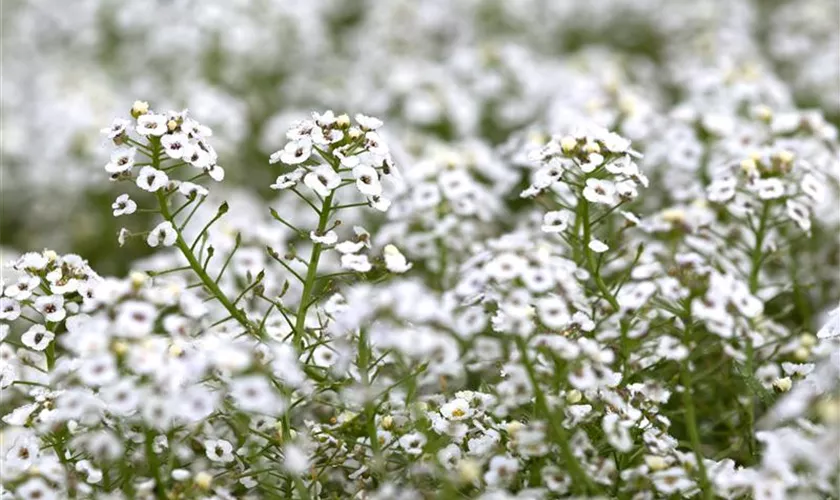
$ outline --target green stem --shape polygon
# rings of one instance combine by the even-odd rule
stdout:
[[[209,276],[193,252],[191,248],[184,239],[180,230],[176,229],[176,245],[187,260],[191,268],[211,294],[222,304],[232,317],[238,321],[249,333],[259,336],[259,332],[255,330],[253,325],[242,311],[238,310],[219,287],[216,281]],[[160,189],[156,193],[162,217],[172,224],[173,228],[178,228],[168,206],[166,197]],[[159,141],[153,141],[152,165],[156,168],[160,167],[160,146]]]
[[[549,408],[544,394],[538,382],[534,367],[529,357],[527,344],[524,338],[517,336],[516,343],[533,389],[535,397],[535,403],[538,411],[549,424],[548,429],[554,440],[560,447],[561,453],[574,480],[573,485],[580,485],[586,493],[597,492],[597,487],[583,469],[571,450],[568,434],[558,418],[553,415]]]
[[[714,497],[705,466],[698,429],[693,394],[693,376],[689,365],[690,361],[687,356],[680,365],[680,376],[683,387],[682,396],[685,413],[686,425],[692,449],[697,463],[700,487],[704,499],[713,499]],[[685,326],[684,337],[686,345],[690,343],[692,335],[691,308],[691,302],[688,300],[684,318]]]
[[[607,300],[612,307],[616,312],[620,310],[620,306],[614,295],[612,294],[600,275],[595,257],[589,246],[591,239],[591,222],[589,219],[589,203],[582,195],[579,199],[579,213],[583,231],[583,239],[582,244],[588,270],[592,274],[596,284],[604,299]]]
[[[376,425],[376,409],[372,400],[366,398],[364,409],[366,425],[366,430],[370,439],[374,465],[378,464],[379,457],[381,452]],[[365,388],[369,388],[371,384],[369,369],[370,365],[371,351],[366,329],[362,328],[359,334],[359,344],[358,367],[362,384]],[[374,481],[376,481],[375,467],[371,470]]]
[[[150,431],[146,431],[145,448],[145,452],[147,461],[152,477],[155,481],[155,485],[154,489],[156,497],[163,500],[167,498],[165,491],[164,486],[160,472],[160,466],[153,448],[154,444],[154,433]]]
[[[304,285],[300,301],[300,305],[296,317],[294,332],[294,343],[299,352],[303,350],[303,339],[305,335],[304,328],[307,310],[310,304],[310,300],[317,278],[317,273],[320,257],[323,247],[321,243],[313,242],[313,245],[308,262],[307,272],[304,281]],[[325,199],[321,210],[319,210],[319,220],[317,230],[317,234],[322,234],[328,225],[333,197],[335,191],[333,191]]]
[[[755,234],[755,245],[752,251],[751,258],[751,268],[749,280],[749,288],[751,294],[756,294],[759,287],[759,277],[762,261],[762,250],[768,224],[770,204],[765,202],[762,209],[758,227]],[[754,429],[755,415],[755,403],[752,393],[746,406],[748,434],[747,439],[749,453],[751,458],[755,457],[757,446]],[[752,340],[748,334],[746,340],[746,355],[745,368],[747,377],[753,377],[755,361],[755,349]]]

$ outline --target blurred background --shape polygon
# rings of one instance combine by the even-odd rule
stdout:
[[[284,144],[284,127],[313,110],[360,112],[384,118],[389,139],[402,150],[402,172],[411,171],[412,163],[455,147],[472,155],[478,172],[511,160],[504,152],[534,131],[551,133],[585,119],[619,130],[647,154],[646,168],[673,168],[653,205],[688,195],[668,188],[668,180],[703,167],[704,124],[745,104],[763,104],[775,109],[815,109],[836,126],[840,121],[840,3],[835,0],[568,0],[143,0],[31,0],[2,3],[2,165],[0,237],[4,261],[17,251],[47,248],[84,255],[101,274],[121,274],[148,250],[140,244],[119,248],[115,239],[122,221],[112,218],[109,204],[121,191],[110,185],[103,169],[109,148],[98,131],[118,116],[126,116],[134,99],[148,100],[155,109],[184,109],[214,130],[213,143],[228,174],[224,188],[258,198],[274,198],[268,186],[279,173],[266,159]],[[510,189],[510,205],[500,213],[516,210],[516,189]]]

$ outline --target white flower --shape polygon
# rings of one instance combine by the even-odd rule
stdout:
[[[756,181],[755,185],[759,198],[766,200],[779,198],[785,194],[784,184],[777,178],[770,178],[768,179],[760,179]]]
[[[613,132],[609,132],[604,136],[601,139],[606,149],[614,153],[622,153],[628,151],[631,143],[631,141]]]
[[[279,162],[289,165],[294,165],[299,164],[305,161],[311,156],[312,148],[312,140],[308,137],[302,137],[294,141],[287,143],[283,149],[275,152],[270,157],[269,162],[272,164]]]
[[[94,387],[109,384],[115,382],[119,376],[114,358],[110,353],[103,353],[90,358],[85,359],[77,372],[78,376],[85,385]]]
[[[322,197],[328,196],[332,191],[340,185],[341,179],[339,175],[328,165],[320,165],[308,173],[304,178],[304,184],[314,191]]]
[[[53,295],[49,296],[43,296],[36,298],[34,305],[35,309],[44,316],[46,321],[55,322],[63,320],[66,316],[66,311],[64,308],[64,297],[60,295]]]
[[[713,181],[707,188],[707,195],[709,200],[715,202],[725,202],[733,198],[736,192],[737,180],[733,177],[727,177]]]
[[[231,443],[225,440],[220,439],[218,440],[207,440],[204,442],[205,452],[206,456],[212,461],[216,462],[227,463],[234,461],[235,458],[233,454],[233,447]]]
[[[212,164],[213,160],[211,156],[208,152],[197,146],[190,144],[185,144],[183,148],[182,159],[197,169],[203,169],[208,167]]]
[[[473,411],[469,404],[466,400],[460,398],[456,398],[442,405],[439,412],[447,419],[451,421],[459,421],[468,419],[473,415]]]
[[[136,180],[136,183],[138,187],[146,191],[155,192],[164,187],[168,184],[169,179],[166,173],[150,166],[146,166],[141,169]]]
[[[363,195],[370,196],[380,195],[382,191],[382,186],[379,180],[378,172],[372,167],[367,165],[359,165],[354,167],[352,172],[356,180],[356,186]]]
[[[366,244],[362,241],[356,241],[348,240],[340,243],[336,244],[334,248],[338,251],[343,254],[352,254],[356,253],[362,249]]]
[[[372,266],[366,255],[345,254],[341,256],[341,267],[351,269],[357,272],[367,272],[371,270]]]
[[[115,150],[111,153],[110,160],[105,166],[105,170],[110,173],[119,173],[128,171],[133,167],[135,162],[136,148],[120,147]]]
[[[165,115],[153,114],[147,114],[149,113],[141,115],[137,120],[137,125],[136,130],[138,134],[145,136],[160,136],[169,131],[167,125],[168,119]]]
[[[177,241],[177,233],[171,222],[167,221],[163,221],[154,228],[147,236],[147,244],[152,247],[157,247],[158,245],[171,246]]]
[[[824,184],[819,181],[813,174],[809,173],[802,177],[801,186],[802,190],[805,194],[818,203],[822,203],[825,198],[825,189]]]
[[[37,324],[30,327],[21,337],[21,341],[25,346],[37,351],[43,351],[53,340],[56,336],[51,332],[46,330],[45,326]]]
[[[382,126],[383,122],[379,119],[374,117],[367,116],[362,114],[356,114],[355,119],[361,129],[366,131],[370,131],[375,130]]]
[[[55,490],[43,479],[39,477],[34,477],[19,485],[15,490],[18,498],[25,500],[54,500],[59,498],[57,495]]]
[[[275,183],[270,185],[271,188],[277,190],[285,189],[296,185],[303,177],[306,172],[306,170],[302,168],[298,168],[289,173],[281,175],[276,178]]]
[[[230,384],[230,394],[238,408],[244,411],[258,413],[266,415],[274,415],[282,413],[285,409],[285,404],[276,394],[274,389],[264,377],[257,375],[249,375],[233,380]]]
[[[191,182],[185,181],[178,184],[178,191],[185,196],[189,198],[200,197],[208,196],[209,192],[205,187]]]
[[[543,223],[541,227],[541,231],[548,233],[559,233],[563,231],[568,227],[569,217],[569,213],[566,211],[550,211],[543,215]]]
[[[308,456],[304,449],[299,446],[292,444],[288,444],[283,449],[283,459],[284,457],[283,467],[289,472],[296,475],[302,475],[310,469],[310,461]]]
[[[374,209],[382,212],[386,212],[389,208],[391,204],[390,200],[379,195],[375,195],[367,198],[367,200],[371,205]]]
[[[128,125],[130,125],[130,121],[125,119],[115,118],[110,127],[100,129],[100,133],[107,136],[109,139],[113,139],[121,135],[125,132]]]
[[[180,159],[187,153],[193,153],[192,148],[189,147],[189,137],[183,133],[177,133],[173,134],[164,135],[161,139],[161,144],[163,147],[165,153],[171,158],[176,159]]]
[[[207,173],[209,177],[215,181],[220,182],[224,179],[225,175],[225,170],[220,166],[216,164],[213,164],[203,168],[206,174]]]
[[[383,253],[385,261],[386,267],[388,270],[394,273],[403,273],[408,271],[412,267],[412,263],[408,263],[406,259],[396,246],[389,244],[385,246]]]
[[[601,253],[606,252],[610,247],[598,239],[594,239],[589,242],[588,246],[590,250],[597,253]]]
[[[418,456],[422,454],[423,448],[427,441],[425,435],[419,432],[413,432],[399,437],[399,445],[404,451],[410,455]]]
[[[128,194],[121,194],[115,201],[111,206],[113,210],[113,215],[116,217],[122,215],[129,215],[135,212],[137,207],[136,203],[130,199]]]
[[[4,291],[4,295],[7,297],[13,298],[20,301],[28,299],[38,287],[40,283],[40,279],[36,276],[23,275],[19,277],[15,284],[8,286]]]
[[[519,467],[519,463],[515,458],[507,456],[495,456],[490,460],[489,468],[484,477],[485,482],[490,486],[498,486],[506,484],[511,481],[518,471]]]
[[[589,202],[607,204],[611,206],[614,202],[615,186],[611,181],[596,179],[587,179],[586,186],[583,191],[583,195]]]
[[[788,216],[804,231],[809,231],[811,228],[810,212],[806,206],[793,200],[786,200],[786,211]]]
[[[12,321],[18,318],[21,312],[20,305],[17,300],[5,297],[1,297],[0,300],[0,320],[7,320]]]
[[[338,239],[337,233],[331,229],[330,231],[323,235],[319,235],[314,231],[310,231],[310,238],[313,242],[322,244],[327,245],[332,245],[336,243]]]

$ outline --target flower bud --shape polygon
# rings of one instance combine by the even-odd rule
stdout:
[[[393,425],[393,417],[389,415],[384,417],[383,417],[381,421],[381,425],[383,429],[390,429]]]
[[[659,471],[664,469],[668,467],[668,463],[663,457],[654,455],[647,455],[643,458],[646,464],[652,471]]]
[[[149,112],[149,103],[144,101],[137,100],[133,104],[130,112],[132,117],[135,119]]]
[[[213,476],[205,471],[201,471],[195,475],[194,482],[200,489],[207,490],[209,489],[213,478]]]
[[[796,360],[801,361],[805,361],[809,358],[811,353],[809,348],[804,347],[800,347],[794,351],[793,355]]]
[[[582,394],[578,389],[574,389],[566,393],[566,401],[571,404],[576,404],[582,400]]]
[[[561,139],[560,144],[562,149],[565,153],[569,153],[573,151],[577,146],[577,140],[570,136],[566,136]]]
[[[810,348],[816,345],[817,339],[813,334],[809,333],[803,333],[799,338],[801,347]]]
[[[345,112],[337,117],[336,118],[336,126],[339,128],[346,128],[350,126],[351,122],[349,117]]]
[[[790,390],[792,386],[792,382],[790,377],[784,377],[782,378],[778,378],[774,380],[772,384],[774,389],[778,392],[786,392]]]
[[[481,470],[480,466],[475,460],[467,458],[458,462],[457,469],[459,479],[464,482],[470,483],[479,479]]]

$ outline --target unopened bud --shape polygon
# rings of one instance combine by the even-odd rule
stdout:
[[[130,112],[132,117],[135,119],[149,112],[149,103],[144,101],[137,100],[133,104]]]

